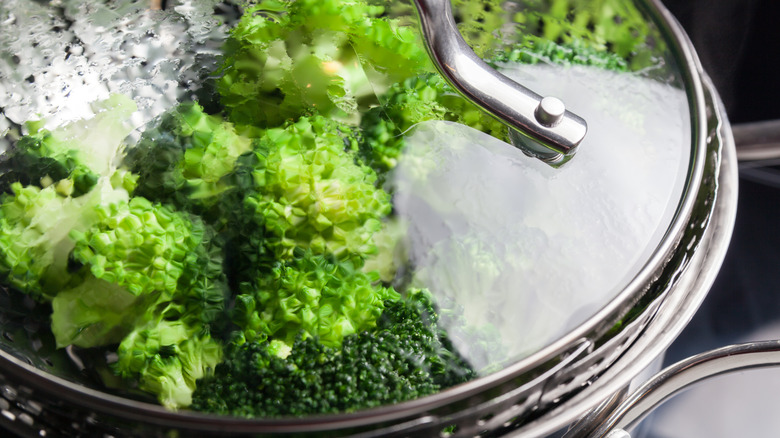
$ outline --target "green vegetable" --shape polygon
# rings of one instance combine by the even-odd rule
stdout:
[[[533,0],[527,2],[526,8],[516,13],[513,20],[519,25],[515,34],[523,40],[530,35],[565,46],[574,46],[579,50],[586,48],[602,52],[607,51],[624,60],[632,71],[639,70],[655,63],[653,53],[663,53],[663,41],[655,36],[651,22],[633,3],[620,0],[553,0],[543,1]]]
[[[41,128],[44,122],[28,122],[29,135],[22,137],[0,166],[0,186],[5,192],[13,182],[43,187],[64,179],[70,179],[70,184],[66,194],[78,196],[88,192],[97,182],[99,177],[109,175],[113,172],[115,161],[121,152],[122,142],[132,129],[129,119],[131,114],[137,109],[135,103],[125,95],[115,94],[107,99],[93,104],[94,117],[76,122],[51,130]]]
[[[614,71],[623,72],[628,71],[628,65],[625,59],[615,54],[605,50],[599,50],[589,46],[582,40],[573,40],[567,43],[559,44],[540,38],[532,36],[527,36],[523,43],[499,52],[492,60],[493,64],[513,63],[535,64],[541,62],[567,66],[572,65],[586,65]]]
[[[471,103],[453,90],[439,74],[427,74],[413,77],[391,87],[385,96],[385,102],[381,106],[373,108],[366,113],[361,121],[362,139],[360,143],[360,155],[364,162],[373,168],[384,179],[386,173],[395,167],[403,149],[404,143],[404,134],[417,123],[432,120],[444,120],[462,123],[502,139],[507,139],[507,127]]]
[[[365,273],[349,262],[337,262],[329,258],[298,250],[291,261],[277,262],[269,272],[261,272],[256,281],[242,285],[242,293],[236,297],[235,319],[248,340],[263,340],[269,338],[284,341],[291,345],[300,333],[305,337],[317,337],[322,344],[329,347],[338,346],[345,337],[374,327],[376,319],[380,316],[386,300],[398,299],[398,294],[393,290],[376,284],[378,276]]]
[[[155,394],[163,405],[170,408],[187,406],[196,380],[214,367],[220,358],[221,344],[208,336],[208,329],[222,313],[227,290],[221,262],[221,249],[213,239],[213,233],[196,217],[149,201],[141,197],[134,197],[128,202],[119,202],[97,209],[98,221],[84,232],[71,230],[71,238],[76,242],[70,257],[71,270],[78,268],[84,279],[80,284],[57,293],[52,300],[52,331],[59,346],[100,347],[120,343],[118,351],[119,360],[115,367],[120,376],[139,379],[141,389]]]
[[[221,344],[210,336],[207,327],[198,324],[189,325],[179,320],[169,321],[163,320],[137,329],[124,338],[118,348],[118,360],[113,367],[120,376],[131,378],[137,377],[139,381],[139,388],[157,395],[161,405],[171,409],[189,406],[192,402],[192,394],[196,387],[196,381],[210,374],[222,358]]]
[[[24,186],[18,182],[11,184],[11,192],[0,195],[0,274],[6,283],[40,300],[50,300],[57,292],[70,283],[80,281],[68,270],[68,256],[75,243],[67,236],[71,230],[87,230],[98,218],[95,208],[128,199],[128,192],[123,188],[114,188],[110,181],[103,179],[89,194],[75,198],[63,195],[72,184],[72,180],[64,180],[42,189],[36,186]]]
[[[58,345],[64,346],[72,344],[84,347],[107,345],[119,341],[137,326],[160,317],[163,307],[175,303],[185,308],[186,312],[178,312],[177,318],[192,318],[197,322],[212,322],[222,310],[226,289],[221,263],[221,250],[212,238],[212,232],[196,217],[173,210],[140,197],[134,197],[128,202],[120,202],[96,209],[100,220],[84,232],[72,230],[70,236],[75,242],[71,255],[71,269],[77,265],[85,274],[86,282],[59,293],[53,299],[52,328]]]
[[[404,135],[418,123],[433,120],[442,120],[460,123],[489,134],[504,141],[509,141],[507,127],[502,123],[474,105],[453,90],[440,75],[429,73],[407,79],[392,86],[384,96],[382,104],[366,112],[361,121],[361,140],[359,148],[361,159],[375,170],[382,182],[387,178],[387,173],[397,165],[405,144]],[[628,71],[625,59],[607,51],[594,49],[581,40],[574,40],[567,44],[558,44],[529,35],[524,41],[501,51],[497,51],[489,61],[497,67],[504,63],[521,63],[532,64],[543,62],[561,65],[589,65],[616,71]]]
[[[161,330],[168,324],[180,325],[190,330],[201,330],[217,319],[223,310],[226,280],[222,271],[221,250],[209,230],[198,217],[152,203],[141,197],[131,197],[123,186],[128,175],[118,172],[112,178],[100,177],[90,191],[78,197],[62,195],[62,186],[69,187],[70,179],[42,188],[13,183],[10,192],[0,197],[0,270],[6,283],[42,301],[50,302],[52,310],[52,330],[58,346],[100,347],[129,342],[126,336],[139,330]],[[190,403],[184,395],[194,387],[194,381],[206,372],[184,367],[184,373],[192,384],[188,387],[172,388],[165,378],[177,381],[175,361],[166,356],[164,362],[171,367],[161,367],[156,359],[147,367],[122,369],[122,375],[138,377],[142,388],[157,394],[163,404],[170,407],[182,406]],[[212,369],[217,360],[207,361],[203,352],[221,348],[217,341],[209,341],[202,352],[199,345],[182,346],[182,351],[191,353],[190,363],[198,357]],[[138,354],[140,348],[134,348],[132,354]],[[128,354],[120,350],[120,359]],[[170,370],[173,374],[166,376],[164,370]]]
[[[410,291],[409,298],[399,301],[388,301],[376,329],[347,336],[339,348],[327,347],[315,337],[297,338],[287,358],[276,356],[268,342],[246,341],[240,336],[226,349],[224,361],[216,368],[214,375],[201,380],[193,396],[193,409],[245,417],[274,417],[346,412],[414,399],[466,381],[474,377],[474,372],[452,349],[446,336],[437,325],[437,315],[427,294],[420,291]]]
[[[370,5],[362,0],[264,0],[245,12],[226,46],[226,59],[218,74],[217,89],[231,121],[237,123],[273,127],[315,111],[323,115],[345,120],[355,119],[359,106],[375,101],[374,89],[382,86],[375,81],[378,76],[387,85],[432,67],[415,28],[402,26],[395,20],[382,17],[385,7]],[[370,84],[361,64],[378,67],[369,72],[375,80]]]
[[[251,187],[245,187],[241,220],[247,222],[236,226],[254,232],[260,228],[264,229],[266,238],[264,244],[279,259],[289,258],[295,248],[306,248],[317,254],[332,254],[339,258],[361,257],[376,251],[371,236],[381,228],[381,219],[389,213],[391,208],[389,195],[375,186],[376,176],[371,168],[358,164],[354,152],[355,136],[347,126],[320,116],[302,118],[281,128],[269,129],[258,142],[253,154],[240,163],[238,173],[250,174],[244,181]]]
[[[68,237],[70,230],[87,230],[98,218],[95,208],[128,199],[135,186],[135,176],[115,169],[115,162],[123,147],[123,141],[130,131],[129,117],[136,109],[135,103],[127,97],[117,94],[91,105],[96,114],[91,118],[71,123],[52,130],[41,129],[43,122],[27,123],[32,133],[21,138],[5,158],[1,166],[0,186],[5,190],[0,197],[0,275],[9,284],[41,300],[50,300],[59,290],[75,280],[67,268],[68,256],[74,245]]]
[[[223,194],[232,188],[225,177],[232,172],[238,157],[251,150],[252,138],[242,135],[253,128],[237,128],[220,117],[204,113],[203,108],[196,103],[183,103],[163,115],[154,126],[146,130],[137,145],[129,149],[124,159],[124,165],[132,172],[139,176],[136,194],[158,202],[168,203],[180,209],[204,214],[215,222],[222,218],[215,207]]]

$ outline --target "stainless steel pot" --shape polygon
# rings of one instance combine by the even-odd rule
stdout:
[[[81,383],[78,371],[45,357],[35,357],[35,337],[19,334],[25,328],[6,326],[0,357],[5,401],[0,400],[5,422],[26,434],[85,434],[165,436],[172,433],[206,435],[260,435],[283,434],[307,435],[412,436],[546,436],[565,428],[581,418],[596,419],[620,402],[633,379],[664,351],[693,315],[713,282],[730,238],[736,209],[736,180],[735,151],[731,130],[717,96],[701,68],[691,45],[680,27],[658,0],[637,1],[636,5],[653,29],[652,38],[663,41],[664,63],[672,63],[680,85],[687,97],[690,120],[691,143],[679,146],[691,150],[682,197],[674,202],[676,213],[650,255],[617,295],[577,326],[531,354],[488,375],[419,400],[354,413],[295,419],[251,420],[183,412],[171,412],[151,404],[113,395]],[[200,40],[197,45],[209,57],[213,51],[207,41]],[[199,75],[196,69],[189,70],[190,77]],[[491,103],[481,105],[490,111]]]

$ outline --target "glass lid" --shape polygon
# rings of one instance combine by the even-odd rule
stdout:
[[[0,144],[3,148],[0,207],[0,280],[4,287],[3,350],[46,372],[100,391],[159,404],[169,409],[265,418],[349,412],[412,400],[491,374],[536,353],[592,318],[636,279],[667,240],[686,192],[695,149],[685,80],[664,37],[639,6],[620,0],[452,0],[453,15],[465,40],[491,68],[543,96],[554,96],[587,121],[588,130],[574,157],[552,166],[514,146],[508,127],[460,95],[434,67],[422,39],[414,4],[405,1],[337,0],[78,0],[4,0],[0,5]]]

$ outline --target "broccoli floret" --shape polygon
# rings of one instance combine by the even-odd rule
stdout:
[[[199,324],[188,324],[180,320],[163,320],[138,328],[125,337],[118,349],[118,360],[112,366],[120,376],[138,379],[140,389],[157,395],[161,404],[170,409],[175,409],[188,406],[192,403],[192,394],[195,389],[197,380],[210,374],[222,358],[222,348],[220,343],[212,338],[207,327]]]
[[[224,361],[216,369],[214,374],[199,381],[191,407],[196,410],[247,417],[274,417],[346,412],[414,399],[437,392],[444,388],[470,380],[476,375],[466,362],[450,349],[449,343],[437,326],[437,317],[426,294],[418,292],[401,301],[388,301],[376,329],[348,336],[339,348],[326,347],[316,337],[297,338],[288,357],[281,358],[272,353],[268,342],[246,342],[240,337],[226,348]]]
[[[171,408],[188,404],[195,380],[215,365],[221,355],[219,343],[199,334],[222,313],[226,284],[222,268],[221,248],[213,239],[213,233],[197,217],[173,210],[140,197],[130,198],[126,190],[114,188],[109,179],[102,177],[89,193],[76,198],[61,195],[56,188],[69,180],[42,189],[14,182],[11,194],[4,194],[0,203],[0,266],[7,283],[31,295],[39,301],[51,301],[51,328],[58,346],[98,347],[122,342],[119,353],[120,362],[143,351],[137,339],[162,338],[157,344],[150,345],[145,366],[133,368],[117,368],[121,375],[138,378],[141,389],[155,393],[163,404]],[[173,333],[187,332],[175,343],[170,343],[172,327],[177,328]],[[160,343],[175,346],[157,352]],[[113,180],[122,183],[121,175]]]
[[[148,199],[173,205],[180,209],[202,214],[215,223],[223,217],[214,208],[221,196],[232,187],[224,178],[234,170],[235,163],[239,156],[250,151],[252,139],[243,133],[251,128],[237,128],[220,117],[204,113],[203,108],[196,103],[183,103],[161,116],[154,126],[146,130],[136,146],[128,150],[123,164],[139,177],[135,193]],[[256,132],[249,134],[253,136],[260,134]]]
[[[243,211],[238,219],[247,223],[237,224],[236,229],[246,230],[245,234],[256,234],[259,228],[265,231],[264,245],[279,259],[289,259],[295,247],[309,249],[318,254],[332,254],[341,259],[368,254],[375,252],[372,235],[381,228],[381,219],[391,211],[390,195],[375,186],[376,176],[371,168],[358,164],[354,152],[355,136],[348,127],[320,116],[302,118],[281,128],[269,129],[259,141],[253,154],[240,160],[237,172],[250,187],[244,187]]]
[[[196,217],[151,202],[141,197],[134,197],[128,202],[120,202],[96,208],[99,220],[86,231],[73,230],[70,234],[75,243],[70,256],[71,270],[78,266],[85,274],[85,282],[58,294],[53,298],[52,329],[59,346],[76,345],[84,348],[105,345],[118,341],[137,326],[157,318],[165,307],[175,303],[174,309],[183,308],[176,318],[193,317],[198,321],[206,323],[214,320],[223,308],[226,289],[219,246],[212,238],[213,232]]]
[[[399,295],[392,289],[377,285],[378,279],[377,275],[365,273],[348,261],[338,262],[327,256],[317,255],[298,249],[293,260],[278,262],[267,272],[261,270],[255,282],[242,284],[242,294],[237,296],[234,320],[242,328],[248,340],[278,339],[292,345],[296,336],[302,333],[304,337],[317,337],[322,344],[329,347],[338,346],[346,336],[371,328],[381,314],[386,300],[398,299]]]
[[[136,110],[135,102],[122,95],[112,95],[109,99],[93,104],[94,117],[51,130],[41,129],[42,122],[28,124],[32,133],[20,139],[1,166],[5,172],[0,178],[0,184],[5,192],[0,198],[0,274],[11,285],[41,300],[47,300],[74,279],[67,269],[68,254],[73,247],[73,242],[67,237],[70,230],[85,230],[98,219],[95,209],[100,206],[128,199],[135,185],[135,176],[115,169],[115,161],[123,146],[123,140],[131,130],[128,117]]]
[[[96,207],[98,219],[88,230],[70,232],[74,247],[70,254],[69,268],[80,273],[83,281],[75,286],[57,293],[52,300],[52,331],[58,346],[97,347],[120,343],[115,371],[122,377],[137,379],[140,389],[155,394],[162,405],[173,409],[188,405],[195,381],[215,366],[221,356],[221,344],[209,336],[209,327],[221,325],[216,319],[222,313],[227,289],[222,267],[221,248],[212,231],[197,217],[139,197],[134,197],[129,200]]]
[[[226,57],[217,82],[217,89],[232,122],[274,127],[289,119],[296,119],[314,109],[321,114],[347,119],[354,118],[361,99],[374,100],[374,88],[381,87],[376,78],[388,85],[432,67],[415,27],[400,26],[395,20],[382,17],[385,7],[370,5],[362,0],[264,0],[244,13],[225,47]],[[360,63],[381,67],[370,72],[375,80],[370,84]],[[383,69],[391,64],[394,69]]]
[[[18,182],[10,185],[11,193],[0,194],[0,274],[8,284],[40,300],[48,300],[70,283],[79,281],[68,268],[68,256],[75,243],[67,236],[71,230],[86,230],[99,219],[95,208],[128,199],[129,193],[123,187],[115,188],[108,180],[104,179],[86,195],[75,198],[62,193],[70,192],[71,180],[63,180],[42,189],[36,186],[24,186]]]
[[[113,171],[124,139],[133,129],[129,122],[130,116],[137,109],[135,103],[129,98],[120,94],[116,94],[103,101],[93,103],[92,108],[95,114],[92,118],[75,122],[50,130],[41,128],[44,122],[27,123],[31,132],[19,140],[0,167],[0,188],[6,191],[13,182],[43,187],[64,179],[69,179],[71,183],[69,195],[78,196],[86,193],[96,184],[100,176],[109,176]]]

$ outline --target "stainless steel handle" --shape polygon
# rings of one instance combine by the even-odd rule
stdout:
[[[780,120],[769,120],[765,121],[739,124],[732,125],[733,134],[737,148],[737,156],[739,161],[754,161],[771,160],[780,158]]]
[[[695,383],[720,375],[750,369],[780,366],[780,341],[774,340],[733,345],[709,351],[684,360],[667,368],[648,381],[618,406],[607,419],[589,430],[584,427],[576,431],[571,430],[564,437],[615,438],[619,436],[628,438],[631,436],[626,431],[638,425],[641,420],[659,405],[682,390]]]
[[[543,97],[517,83],[496,71],[476,55],[467,44],[457,29],[449,0],[415,0],[426,45],[432,59],[440,72],[452,86],[466,98],[484,110],[508,125],[511,139],[514,145],[528,154],[553,165],[560,165],[572,157],[587,131],[587,125],[584,119],[568,111],[561,100],[553,96]]]

